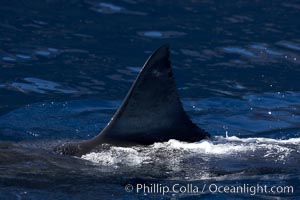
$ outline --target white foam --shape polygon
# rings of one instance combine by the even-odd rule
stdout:
[[[108,151],[97,152],[93,152],[82,156],[82,158],[103,165],[109,166],[114,165],[114,166],[123,165],[132,166],[141,164],[149,158],[148,156],[141,154],[136,150],[132,148],[115,147],[111,147]]]
[[[244,151],[246,150],[244,145],[236,145],[230,144],[230,145],[225,143],[223,144],[214,144],[214,141],[207,140],[203,140],[199,142],[195,143],[190,143],[182,142],[175,140],[169,140],[168,142],[162,143],[155,143],[153,146],[154,149],[162,148],[175,149],[179,149],[189,151],[198,152],[209,154],[227,154],[238,151]]]
[[[122,165],[133,166],[159,162],[163,162],[166,164],[174,165],[174,163],[178,163],[188,155],[203,157],[204,154],[208,157],[217,156],[221,158],[225,158],[229,156],[239,155],[239,157],[247,158],[247,157],[253,156],[254,153],[258,153],[258,159],[267,159],[269,158],[275,161],[284,161],[289,156],[291,152],[295,152],[300,153],[298,147],[300,143],[300,138],[292,138],[284,140],[282,139],[260,138],[239,138],[235,136],[225,137],[217,136],[210,140],[203,140],[198,142],[192,143],[183,142],[175,140],[169,140],[168,142],[158,143],[144,147],[137,146],[131,147],[109,147],[108,149],[104,149],[99,152],[95,152],[84,155],[82,158],[102,165],[111,166],[118,166]]]
[[[240,142],[245,143],[259,143],[276,144],[300,144],[300,138],[281,139],[263,138],[259,137],[249,138],[239,138],[235,136],[225,137],[226,138],[219,136],[221,137],[216,137],[215,136],[216,140],[223,141]]]

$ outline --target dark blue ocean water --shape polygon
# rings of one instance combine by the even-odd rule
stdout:
[[[245,199],[249,198],[266,199],[300,199],[300,170],[300,83],[300,1],[205,1],[189,0],[183,1],[139,0],[101,1],[93,0],[12,0],[0,1],[0,199],[212,199]],[[152,51],[164,43],[169,43],[171,47],[171,61],[181,99],[188,114],[195,123],[215,136],[212,140],[202,141],[190,144],[173,140],[144,147],[137,146],[125,148],[110,146],[104,146],[80,158],[54,154],[51,149],[62,141],[92,138],[102,130],[120,104],[145,61]],[[186,192],[179,194],[170,192],[165,195],[148,192],[126,192],[124,188],[128,184],[139,184],[168,186],[193,184],[202,188],[207,185],[203,193],[194,194]],[[235,193],[210,192],[207,187],[213,184],[224,186],[262,185],[273,186],[293,186],[293,193]]]

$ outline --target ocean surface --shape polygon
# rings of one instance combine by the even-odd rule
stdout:
[[[262,1],[237,1],[192,0],[178,1],[114,0],[110,1],[86,0],[12,0],[0,2],[0,200],[93,199],[300,199],[300,20],[300,1]],[[152,51],[168,42],[171,47],[171,61],[177,85],[184,108],[194,123],[209,132],[214,138],[193,143],[188,143],[172,140],[147,146],[119,147],[107,145],[100,146],[93,152],[78,158],[53,153],[53,147],[63,142],[90,138],[98,134],[106,125],[122,101],[145,61]],[[240,186],[249,190],[224,192],[226,186],[232,188]],[[258,186],[267,186],[267,191],[251,190]],[[162,188],[173,188],[177,190],[162,194]],[[293,190],[285,191],[284,186],[291,186]],[[270,187],[276,187],[276,192],[271,192]],[[141,185],[145,188],[136,190]]]

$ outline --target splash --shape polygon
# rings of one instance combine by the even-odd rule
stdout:
[[[99,153],[94,152],[82,156],[83,159],[89,160],[93,162],[98,163],[102,165],[109,166],[113,165],[117,167],[119,165],[124,165],[131,166],[140,165],[145,161],[151,158],[145,154],[139,153],[136,149],[132,148],[115,147],[111,147],[108,151],[98,152]]]
[[[270,160],[276,162],[286,162],[290,155],[295,153],[300,154],[299,150],[300,138],[292,138],[284,140],[280,139],[260,138],[240,138],[235,136],[225,137],[218,136],[210,140],[204,140],[194,143],[188,143],[175,140],[169,140],[168,142],[158,143],[149,146],[119,147],[110,146],[110,148],[102,149],[98,152],[93,152],[82,156],[83,159],[88,160],[101,165],[106,165],[114,166],[121,165],[134,166],[158,162],[162,162],[162,158],[169,158],[163,161],[165,164],[169,162],[170,164],[179,163],[188,158],[201,158],[205,157],[207,158],[211,157],[220,159],[224,159],[224,163],[228,157],[236,157],[236,161],[246,160],[255,158],[255,161],[259,163],[263,160]]]

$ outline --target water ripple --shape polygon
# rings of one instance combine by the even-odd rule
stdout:
[[[155,38],[174,38],[181,37],[186,35],[186,33],[177,31],[159,31],[153,30],[151,31],[142,31],[138,32],[137,31],[138,35],[146,37]]]
[[[16,82],[4,84],[2,88],[10,89],[19,91],[25,93],[29,92],[33,92],[43,94],[47,93],[48,91],[59,92],[67,94],[70,94],[78,92],[77,90],[64,88],[58,83],[41,79],[37,78],[28,77],[23,79],[26,82]]]
[[[139,15],[143,16],[148,15],[144,12],[130,10],[121,6],[106,2],[89,2],[87,3],[91,5],[90,9],[98,13],[105,14],[116,14],[120,13],[132,15]]]

